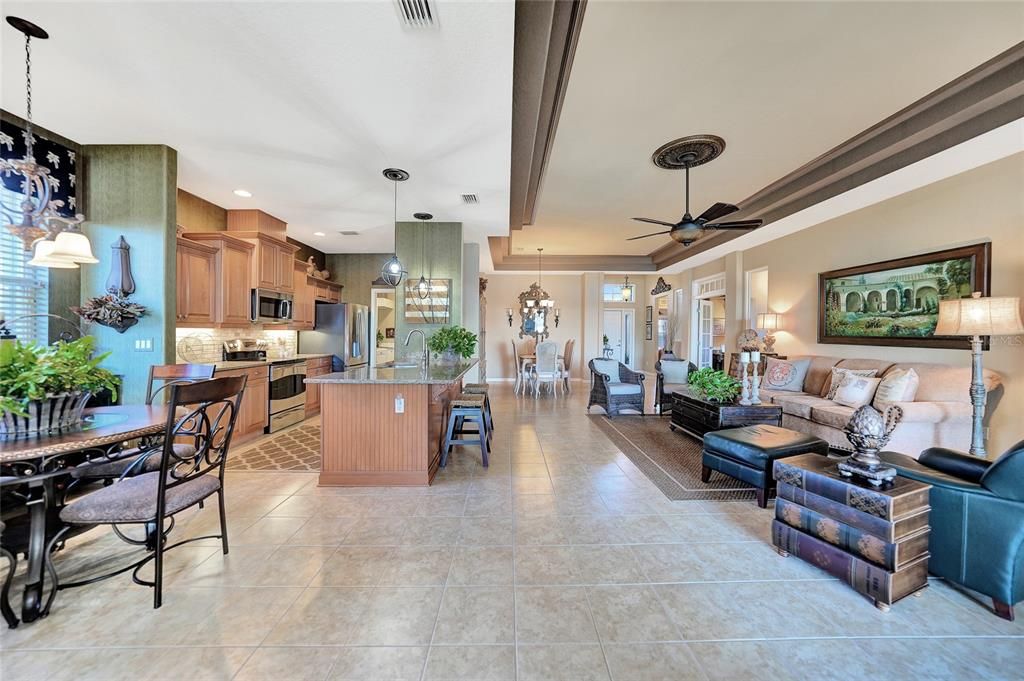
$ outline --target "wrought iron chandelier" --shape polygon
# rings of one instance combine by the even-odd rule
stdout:
[[[409,173],[401,169],[393,168],[388,168],[383,171],[383,175],[394,183],[394,230],[395,252],[382,266],[380,278],[388,285],[394,287],[398,286],[407,272],[399,259],[397,255],[397,191],[398,183],[409,179]]]
[[[541,315],[546,319],[550,310],[552,314],[556,329],[559,323],[560,310],[554,307],[556,303],[542,287],[542,256],[543,248],[538,248],[538,280],[525,291],[519,295],[520,307],[524,319],[529,319]]]
[[[32,22],[9,15],[6,22],[25,36],[26,97],[25,155],[22,159],[8,160],[0,159],[0,171],[6,175],[14,174],[22,176],[23,197],[16,215],[0,206],[6,229],[22,240],[26,251],[34,250],[34,257],[27,263],[34,266],[58,268],[77,268],[80,263],[98,263],[97,259],[93,256],[88,238],[79,229],[85,218],[81,213],[68,218],[59,214],[63,201],[51,200],[53,188],[49,169],[37,163],[33,155],[34,140],[32,110],[31,43],[33,38],[44,40],[49,37],[46,31]]]

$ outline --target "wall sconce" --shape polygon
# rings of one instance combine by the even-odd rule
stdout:
[[[510,328],[512,327],[513,323],[513,312],[512,308],[506,308],[505,311],[508,321]]]
[[[558,327],[560,320],[560,309],[558,308],[554,308],[554,324],[556,328]]]

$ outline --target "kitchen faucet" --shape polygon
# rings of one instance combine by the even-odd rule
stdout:
[[[423,343],[423,361],[422,359],[423,368],[426,369],[429,361],[429,353],[426,338],[424,332],[420,329],[412,329],[408,333],[403,345],[407,348],[413,334],[418,334],[421,336]]]

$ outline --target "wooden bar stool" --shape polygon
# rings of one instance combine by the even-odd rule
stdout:
[[[490,436],[486,415],[485,404],[486,395],[477,394],[473,395],[463,394],[451,401],[446,433],[443,445],[440,466],[445,467],[447,462],[448,454],[453,446],[462,445],[479,445],[481,449],[482,463],[485,468],[489,465],[488,453],[488,443]],[[465,430],[464,426],[467,421],[477,424],[477,430]],[[467,435],[476,437],[458,437]]]
[[[463,394],[468,395],[476,395],[481,394],[485,396],[485,415],[488,421],[487,425],[489,434],[493,433],[494,427],[494,421],[488,392],[489,386],[485,383],[470,383],[463,386]]]

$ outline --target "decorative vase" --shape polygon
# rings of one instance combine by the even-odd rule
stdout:
[[[90,391],[75,391],[53,395],[48,395],[45,399],[30,401],[25,409],[29,416],[21,416],[5,410],[0,410],[0,434],[14,436],[48,432],[77,426],[82,422],[84,409],[91,395]]]
[[[459,362],[459,354],[450,346],[440,353],[440,360],[443,365],[453,365]]]

